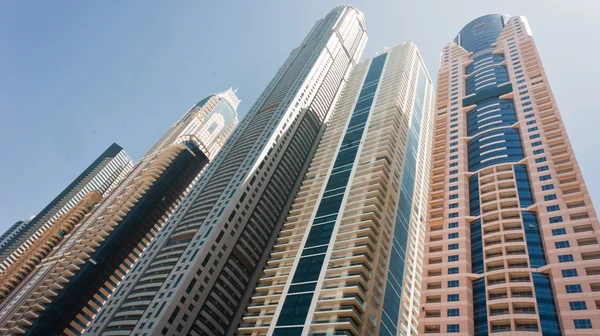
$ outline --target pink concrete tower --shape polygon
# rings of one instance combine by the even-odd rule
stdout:
[[[526,19],[520,16],[486,15],[468,23],[442,51],[438,81],[432,163],[429,216],[425,245],[419,333],[453,333],[465,335],[511,334],[550,335],[596,335],[600,329],[600,225],[570,143]]]

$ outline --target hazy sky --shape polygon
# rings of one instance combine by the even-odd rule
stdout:
[[[207,94],[239,86],[238,94],[242,101],[238,112],[243,116],[290,52],[308,32],[314,22],[341,3],[327,0],[301,1],[276,0],[268,1],[0,1],[0,233],[18,219],[36,214],[114,141],[120,144],[134,160],[139,159],[186,110]],[[409,40],[416,43],[424,57],[430,73],[436,78],[440,51],[466,23],[479,16],[492,13],[527,16],[586,181],[596,205],[600,205],[600,176],[593,172],[600,167],[600,134],[597,130],[600,118],[595,102],[598,94],[600,22],[600,1],[546,1],[522,0],[484,1],[435,0],[355,1],[344,0],[357,6],[365,15],[369,40],[362,58]]]

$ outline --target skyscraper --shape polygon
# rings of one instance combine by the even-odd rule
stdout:
[[[427,206],[433,115],[433,90],[431,81],[415,45],[409,42],[393,48],[363,62],[355,67],[343,92],[281,231],[257,287],[239,332],[249,335],[417,335],[422,254]]]
[[[223,335],[235,331],[244,309],[299,184],[315,146],[324,128],[324,123],[345,82],[350,71],[359,58],[367,38],[362,14],[351,6],[339,6],[317,22],[301,44],[295,48],[239,125],[220,153],[202,175],[189,194],[158,236],[142,256],[137,268],[130,272],[119,288],[119,296],[113,296],[88,330],[93,334]]]
[[[27,249],[19,258],[0,274],[0,301],[4,300],[30,273],[34,271],[36,266],[40,264],[76,225],[89,213],[98,202],[102,200],[102,196],[97,190],[93,190],[86,195],[73,207],[65,214],[56,219],[51,227],[40,235]]]
[[[598,243],[600,225],[570,143],[526,19],[520,16],[486,15],[467,24],[452,42],[443,49],[438,80],[431,183],[429,223],[426,236],[420,333],[460,333],[464,335],[485,335],[498,332],[531,332],[546,335],[571,335],[596,334],[600,326],[600,317],[596,309],[600,304],[600,255]]]
[[[34,335],[81,335],[109,297],[113,295],[120,282],[130,270],[190,189],[199,174],[217,153],[238,122],[236,110],[239,100],[231,89],[222,93],[210,95],[191,108],[135,166],[132,171],[117,188],[78,225],[70,225],[71,233],[58,247],[6,300],[0,308],[0,332]],[[49,237],[55,246],[58,237]]]
[[[82,199],[87,194],[93,190],[97,190],[101,195],[107,195],[131,170],[134,165],[121,146],[113,144],[103,153],[53,200],[33,218],[26,222],[11,227],[0,239],[0,272],[3,272],[22,255],[41,234],[52,226],[55,220],[66,213]]]

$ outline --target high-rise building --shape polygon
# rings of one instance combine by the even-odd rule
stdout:
[[[29,217],[31,218],[19,220],[15,223],[6,231],[0,236],[0,246],[5,246],[7,242],[14,238],[29,222],[30,221],[36,217],[34,216]]]
[[[429,217],[425,243],[423,284],[419,333],[459,333],[465,335],[486,335],[498,332],[508,333],[527,332],[538,335],[596,335],[600,327],[600,250],[598,244],[600,225],[564,126],[526,19],[522,16],[486,15],[468,23],[442,51],[438,81],[433,151]]]
[[[27,251],[0,274],[0,301],[5,299],[22,281],[26,279],[29,274],[34,271],[36,266],[40,264],[51,252],[71,231],[93,208],[98,202],[102,200],[102,196],[97,190],[93,190],[88,194],[65,214],[56,219],[51,227],[45,231],[28,247]]]
[[[239,330],[240,335],[417,335],[422,254],[428,198],[429,174],[433,120],[433,89],[431,80],[415,45],[409,42],[393,48],[363,62],[355,67],[343,92],[273,249]]]
[[[0,239],[0,273],[5,271],[10,265],[20,258],[39,237],[52,226],[56,219],[65,214],[91,191],[95,190],[106,196],[131,170],[134,165],[121,146],[113,144],[103,153],[66,188],[40,212],[27,222],[13,225]]]
[[[120,335],[130,334],[195,335],[224,335],[235,331],[266,259],[299,185],[324,127],[324,123],[344,84],[351,69],[359,59],[367,39],[363,15],[350,5],[335,8],[316,24],[298,47],[294,49],[215,159],[203,174],[158,236],[142,256],[136,268],[129,273],[119,288],[119,295],[113,295],[88,330],[89,334]]]
[[[160,231],[166,221],[183,199],[201,172],[221,148],[237,123],[237,108],[239,100],[231,89],[225,92],[208,96],[190,109],[134,167],[132,172],[80,223],[72,225],[66,217],[62,222],[70,233],[65,240],[59,243],[60,230],[46,237],[53,245],[41,246],[31,253],[40,253],[48,247],[57,247],[0,306],[0,332],[15,334],[42,335],[81,335],[93,319],[101,310],[107,299],[111,297],[126,274],[136,265],[136,261]],[[85,215],[86,206],[74,215]],[[20,269],[16,269],[11,274],[19,273]]]

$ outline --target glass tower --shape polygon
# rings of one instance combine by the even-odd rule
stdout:
[[[273,249],[238,332],[248,335],[416,335],[419,310],[419,296],[422,253],[427,205],[433,111],[433,90],[431,81],[415,45],[407,42],[356,65],[336,107],[331,121],[321,141]]]
[[[98,315],[109,298],[119,294],[116,289],[163,227],[165,223],[187,194],[201,172],[216,155],[236,125],[239,100],[230,88],[222,93],[209,95],[191,108],[133,168],[130,174],[96,207],[88,206],[97,198],[90,199],[88,203],[79,205],[81,209],[74,214],[80,222],[76,223],[67,218],[61,218],[56,222],[65,228],[63,232],[57,231],[55,236],[44,237],[50,244],[38,246],[36,252],[49,248],[57,247],[36,269],[25,272],[13,268],[11,276],[29,276],[0,306],[0,332],[13,334],[44,335],[82,335],[93,319]],[[66,232],[68,235],[61,241]]]
[[[4,234],[0,238],[0,273],[4,272],[7,268],[20,258],[39,237],[52,226],[55,221],[70,210],[90,192],[96,190],[105,196],[132,170],[133,163],[122,147],[115,143],[108,148],[43,209],[35,216],[28,221],[15,224]]]
[[[351,6],[339,6],[316,23],[301,44],[295,48],[223,147],[220,153],[204,172],[180,206],[142,256],[136,268],[131,271],[120,285],[119,294],[110,298],[104,309],[95,319],[89,330],[90,334],[114,334],[223,335],[235,331],[268,254],[303,176],[330,111],[340,92],[351,69],[359,59],[367,39],[363,15]]]
[[[499,332],[527,332],[546,335],[593,334],[592,327],[600,328],[600,315],[593,313],[600,304],[600,255],[598,241],[600,226],[580,171],[525,17],[492,14],[480,17],[467,24],[442,52],[438,82],[433,150],[429,221],[426,236],[420,333],[457,333],[476,336]]]

